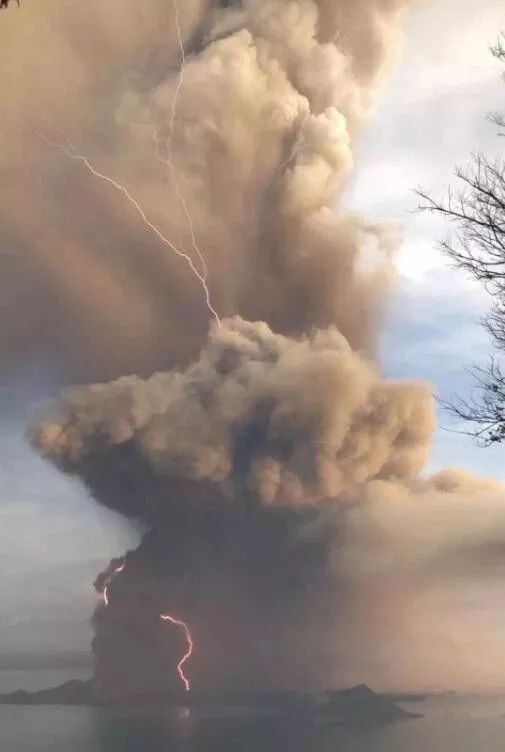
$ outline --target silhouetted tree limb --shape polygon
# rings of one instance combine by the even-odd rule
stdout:
[[[505,375],[497,359],[493,357],[485,368],[477,366],[471,369],[475,382],[474,396],[467,399],[455,397],[450,401],[441,401],[442,406],[456,417],[466,422],[472,423],[474,427],[464,432],[475,437],[480,445],[485,446],[505,441]]]
[[[491,48],[491,52],[495,58],[505,63],[505,33],[501,33],[497,41]],[[499,127],[499,135],[505,137],[505,115],[499,112],[489,113],[489,120]]]
[[[442,249],[456,267],[482,283],[493,299],[490,311],[483,319],[482,323],[489,335],[496,353],[490,360],[487,367],[476,366],[471,370],[475,378],[475,395],[468,400],[457,397],[443,404],[455,417],[474,425],[465,432],[476,437],[480,444],[485,445],[505,441],[505,376],[502,364],[505,358],[505,161],[502,157],[491,159],[480,153],[474,153],[467,168],[455,170],[459,189],[449,189],[445,200],[439,200],[422,190],[417,191],[420,200],[419,209],[444,217],[454,228],[453,233],[441,243]],[[494,56],[505,63],[505,34],[501,33],[491,51]],[[505,115],[493,112],[489,118],[505,135]]]

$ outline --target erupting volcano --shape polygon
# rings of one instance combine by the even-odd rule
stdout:
[[[56,85],[41,108],[37,103],[42,86],[35,58],[33,79],[4,126],[5,138],[19,139],[26,159],[15,168],[1,209],[6,234],[25,201],[38,208],[22,215],[24,259],[18,274],[36,307],[37,341],[60,396],[35,418],[28,437],[40,455],[83,483],[94,502],[121,513],[138,533],[138,547],[118,554],[95,582],[102,599],[93,614],[95,684],[107,699],[161,690],[193,691],[319,690],[351,682],[380,683],[391,671],[392,654],[403,678],[412,670],[408,646],[417,641],[416,660],[428,668],[436,626],[425,618],[433,602],[443,612],[438,582],[460,581],[503,540],[502,487],[452,470],[425,475],[436,420],[431,386],[424,383],[384,378],[378,361],[380,328],[395,287],[396,230],[345,211],[345,200],[359,142],[385,75],[397,56],[409,0],[181,0],[178,5],[158,0],[133,5],[117,0],[94,12],[90,3],[34,3],[31,9],[47,49],[54,50]],[[41,190],[36,174],[51,178],[54,190]],[[41,240],[38,222],[49,228]]]

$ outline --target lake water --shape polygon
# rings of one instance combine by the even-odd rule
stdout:
[[[252,718],[225,711],[208,713],[185,710],[151,713],[110,711],[81,708],[0,706],[0,750],[7,752],[503,752],[505,745],[505,697],[458,697],[448,696],[403,706],[424,714],[424,718],[400,722],[375,731],[327,730],[319,732],[294,730],[265,718]],[[0,672],[0,687],[7,691],[21,686],[34,689],[50,685],[57,675],[57,682],[71,677],[63,672],[32,672]]]

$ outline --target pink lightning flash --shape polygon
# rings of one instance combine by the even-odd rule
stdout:
[[[189,628],[186,622],[177,619],[167,614],[161,614],[160,619],[171,623],[182,628],[184,631],[187,643],[187,650],[180,660],[177,666],[177,670],[187,692],[189,692],[191,687],[190,682],[184,672],[183,667],[186,662],[192,655],[194,646]]]
[[[163,621],[167,621],[174,625],[182,628],[186,637],[187,645],[187,650],[177,664],[177,671],[186,691],[189,692],[191,687],[190,682],[183,669],[184,665],[193,653],[194,645],[190,631],[187,623],[168,614],[161,614],[159,618]],[[108,608],[109,604],[108,589],[115,577],[125,569],[126,561],[114,568],[106,579],[102,593],[104,605]]]
[[[116,575],[120,573],[124,570],[125,566],[126,566],[124,561],[123,563],[115,568],[108,576],[105,582],[102,594],[103,594],[103,599],[105,606],[109,605],[108,589],[111,583],[116,576]]]

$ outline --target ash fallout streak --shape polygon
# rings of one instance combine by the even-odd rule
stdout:
[[[29,438],[42,456],[82,481],[95,501],[119,512],[142,532],[139,547],[114,560],[97,581],[108,607],[95,609],[93,647],[97,684],[107,697],[183,687],[192,644],[199,647],[191,663],[191,687],[198,690],[315,689],[364,680],[378,688],[421,676],[430,684],[444,671],[457,673],[461,666],[440,641],[441,624],[451,621],[437,597],[485,576],[479,567],[505,540],[502,487],[451,470],[425,477],[435,423],[432,389],[425,383],[385,380],[376,361],[380,324],[394,286],[395,233],[388,227],[344,212],[341,199],[353,168],[355,150],[385,74],[396,55],[408,0],[246,0],[230,3],[189,0],[175,7],[161,0],[148,0],[134,19],[122,0],[113,0],[104,18],[101,5],[54,2],[33,7],[44,19],[41,43],[46,50],[73,50],[67,69],[58,58],[57,87],[45,91],[58,128],[73,142],[88,144],[91,161],[61,143],[54,146],[87,168],[84,176],[46,149],[27,151],[31,169],[17,170],[0,212],[5,231],[22,236],[30,262],[16,273],[34,287],[34,319],[47,320],[46,282],[64,314],[58,336],[46,325],[37,340],[64,382],[91,385],[70,387],[34,421]],[[15,142],[18,120],[42,131],[27,96],[8,110]],[[39,209],[16,225],[17,191]],[[71,114],[61,95],[78,81],[82,94]],[[148,219],[144,207],[171,226],[172,242]],[[38,191],[34,173],[54,183],[55,191]],[[124,197],[143,219],[139,224],[124,212]],[[46,87],[38,72],[39,51],[29,79]],[[160,175],[159,158],[167,160],[171,181]],[[116,188],[107,192],[87,172]],[[145,124],[147,128],[121,129],[124,122]],[[36,221],[44,207],[44,233]],[[153,133],[158,160],[152,164]],[[159,34],[161,21],[171,33]]]

